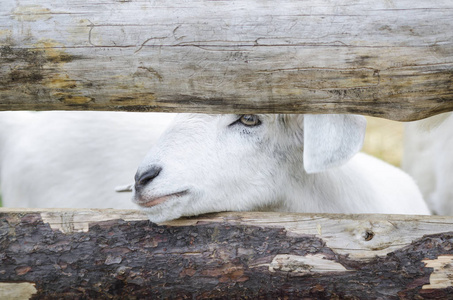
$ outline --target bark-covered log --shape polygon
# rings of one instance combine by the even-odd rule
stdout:
[[[104,1],[52,0],[31,1],[2,0],[0,16],[0,110],[34,109],[39,110],[97,110],[225,112],[246,113],[254,112],[281,113],[358,113],[400,120],[417,119],[453,109],[453,1],[417,1],[319,0],[309,1],[287,0],[275,2],[250,0],[232,1],[187,0],[131,1],[109,0]]]
[[[302,298],[325,299],[449,299],[453,292],[452,266],[453,260],[453,217],[432,217],[373,215],[348,215],[253,213],[224,213],[179,220],[159,225],[150,223],[145,216],[135,211],[99,210],[27,210],[1,209],[0,217],[0,298],[20,291],[25,298],[54,299],[118,299],[169,298],[180,299],[225,298],[298,299]]]

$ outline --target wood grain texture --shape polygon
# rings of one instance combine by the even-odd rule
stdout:
[[[247,298],[273,299],[282,298],[344,299],[448,299],[453,291],[450,269],[453,253],[453,217],[377,215],[284,214],[274,213],[221,213],[174,221],[159,225],[148,222],[144,215],[136,211],[106,210],[38,210],[0,209],[0,288],[13,284],[27,283],[33,293],[32,298],[46,299],[103,298],[115,299],[132,298],[189,298],[193,299],[216,298],[232,299]],[[385,222],[392,224],[392,231],[379,231]],[[406,230],[411,225],[412,233]]]
[[[16,110],[31,109],[158,111],[225,113],[307,113],[358,113],[398,120],[413,120],[453,110],[453,35],[453,3],[449,1],[409,1],[322,0],[308,1],[284,0],[277,3],[250,0],[232,1],[184,0],[122,1],[114,0],[82,2],[75,0],[49,1],[3,0],[0,15],[0,110]]]

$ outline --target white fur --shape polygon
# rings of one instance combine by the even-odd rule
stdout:
[[[404,151],[403,162],[402,166],[404,170],[413,176],[429,206],[434,213],[441,215],[453,215],[453,113],[445,113],[432,118],[406,124],[405,129]]]
[[[133,182],[134,172],[139,162],[171,121],[173,116],[169,114],[94,112],[1,112],[0,117],[0,188],[4,206],[15,207],[132,208],[131,193],[115,193],[115,187]]]
[[[430,214],[417,187],[409,176],[400,170],[365,154],[358,154],[348,161],[359,149],[363,138],[364,124],[361,117],[356,116],[342,117],[337,115],[305,117],[301,115],[259,115],[262,125],[249,127],[237,122],[239,115],[216,115],[182,114],[177,117],[174,122],[144,159],[137,172],[137,180],[149,170],[158,167],[162,168],[157,177],[134,192],[134,201],[139,203],[152,221],[160,222],[186,216],[219,211],[246,211],[261,210],[289,212],[350,213]],[[304,147],[310,149],[310,154],[304,153]]]

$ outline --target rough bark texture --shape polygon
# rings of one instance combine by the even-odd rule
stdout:
[[[32,291],[28,293],[32,299],[125,299],[162,298],[185,299],[221,298],[296,299],[304,298],[326,299],[451,299],[453,291],[451,275],[453,256],[453,232],[443,232],[422,236],[427,232],[452,228],[453,221],[451,217],[368,216],[315,215],[299,214],[289,215],[250,213],[228,213],[206,216],[196,219],[185,219],[160,225],[152,224],[138,213],[107,210],[99,211],[16,211],[3,209],[0,215],[0,294],[15,284],[29,284]],[[400,243],[397,249],[384,255],[369,255],[365,258],[340,254],[326,242],[332,232],[320,229],[325,223],[336,222],[341,225],[353,221],[355,230],[364,230],[364,235],[351,235],[351,239],[362,239],[364,243],[386,238],[362,225],[366,221],[376,224],[390,221],[397,232],[400,224],[410,224],[420,236],[407,243]],[[89,223],[89,228],[78,223]],[[312,234],[314,223],[317,233]]]
[[[453,109],[453,2],[420,0],[387,1],[349,0],[334,1],[322,0],[308,1],[286,0],[278,3],[249,0],[233,1],[184,0],[162,1],[123,1],[113,0],[82,2],[78,0],[2,1],[0,19],[0,110],[14,110],[33,109],[157,111],[236,113],[260,112],[265,113],[357,113],[399,120],[414,120]]]

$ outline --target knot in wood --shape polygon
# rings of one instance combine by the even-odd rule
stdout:
[[[373,231],[369,230],[366,230],[363,236],[364,236],[365,241],[369,241],[373,239],[374,235],[375,235]]]

